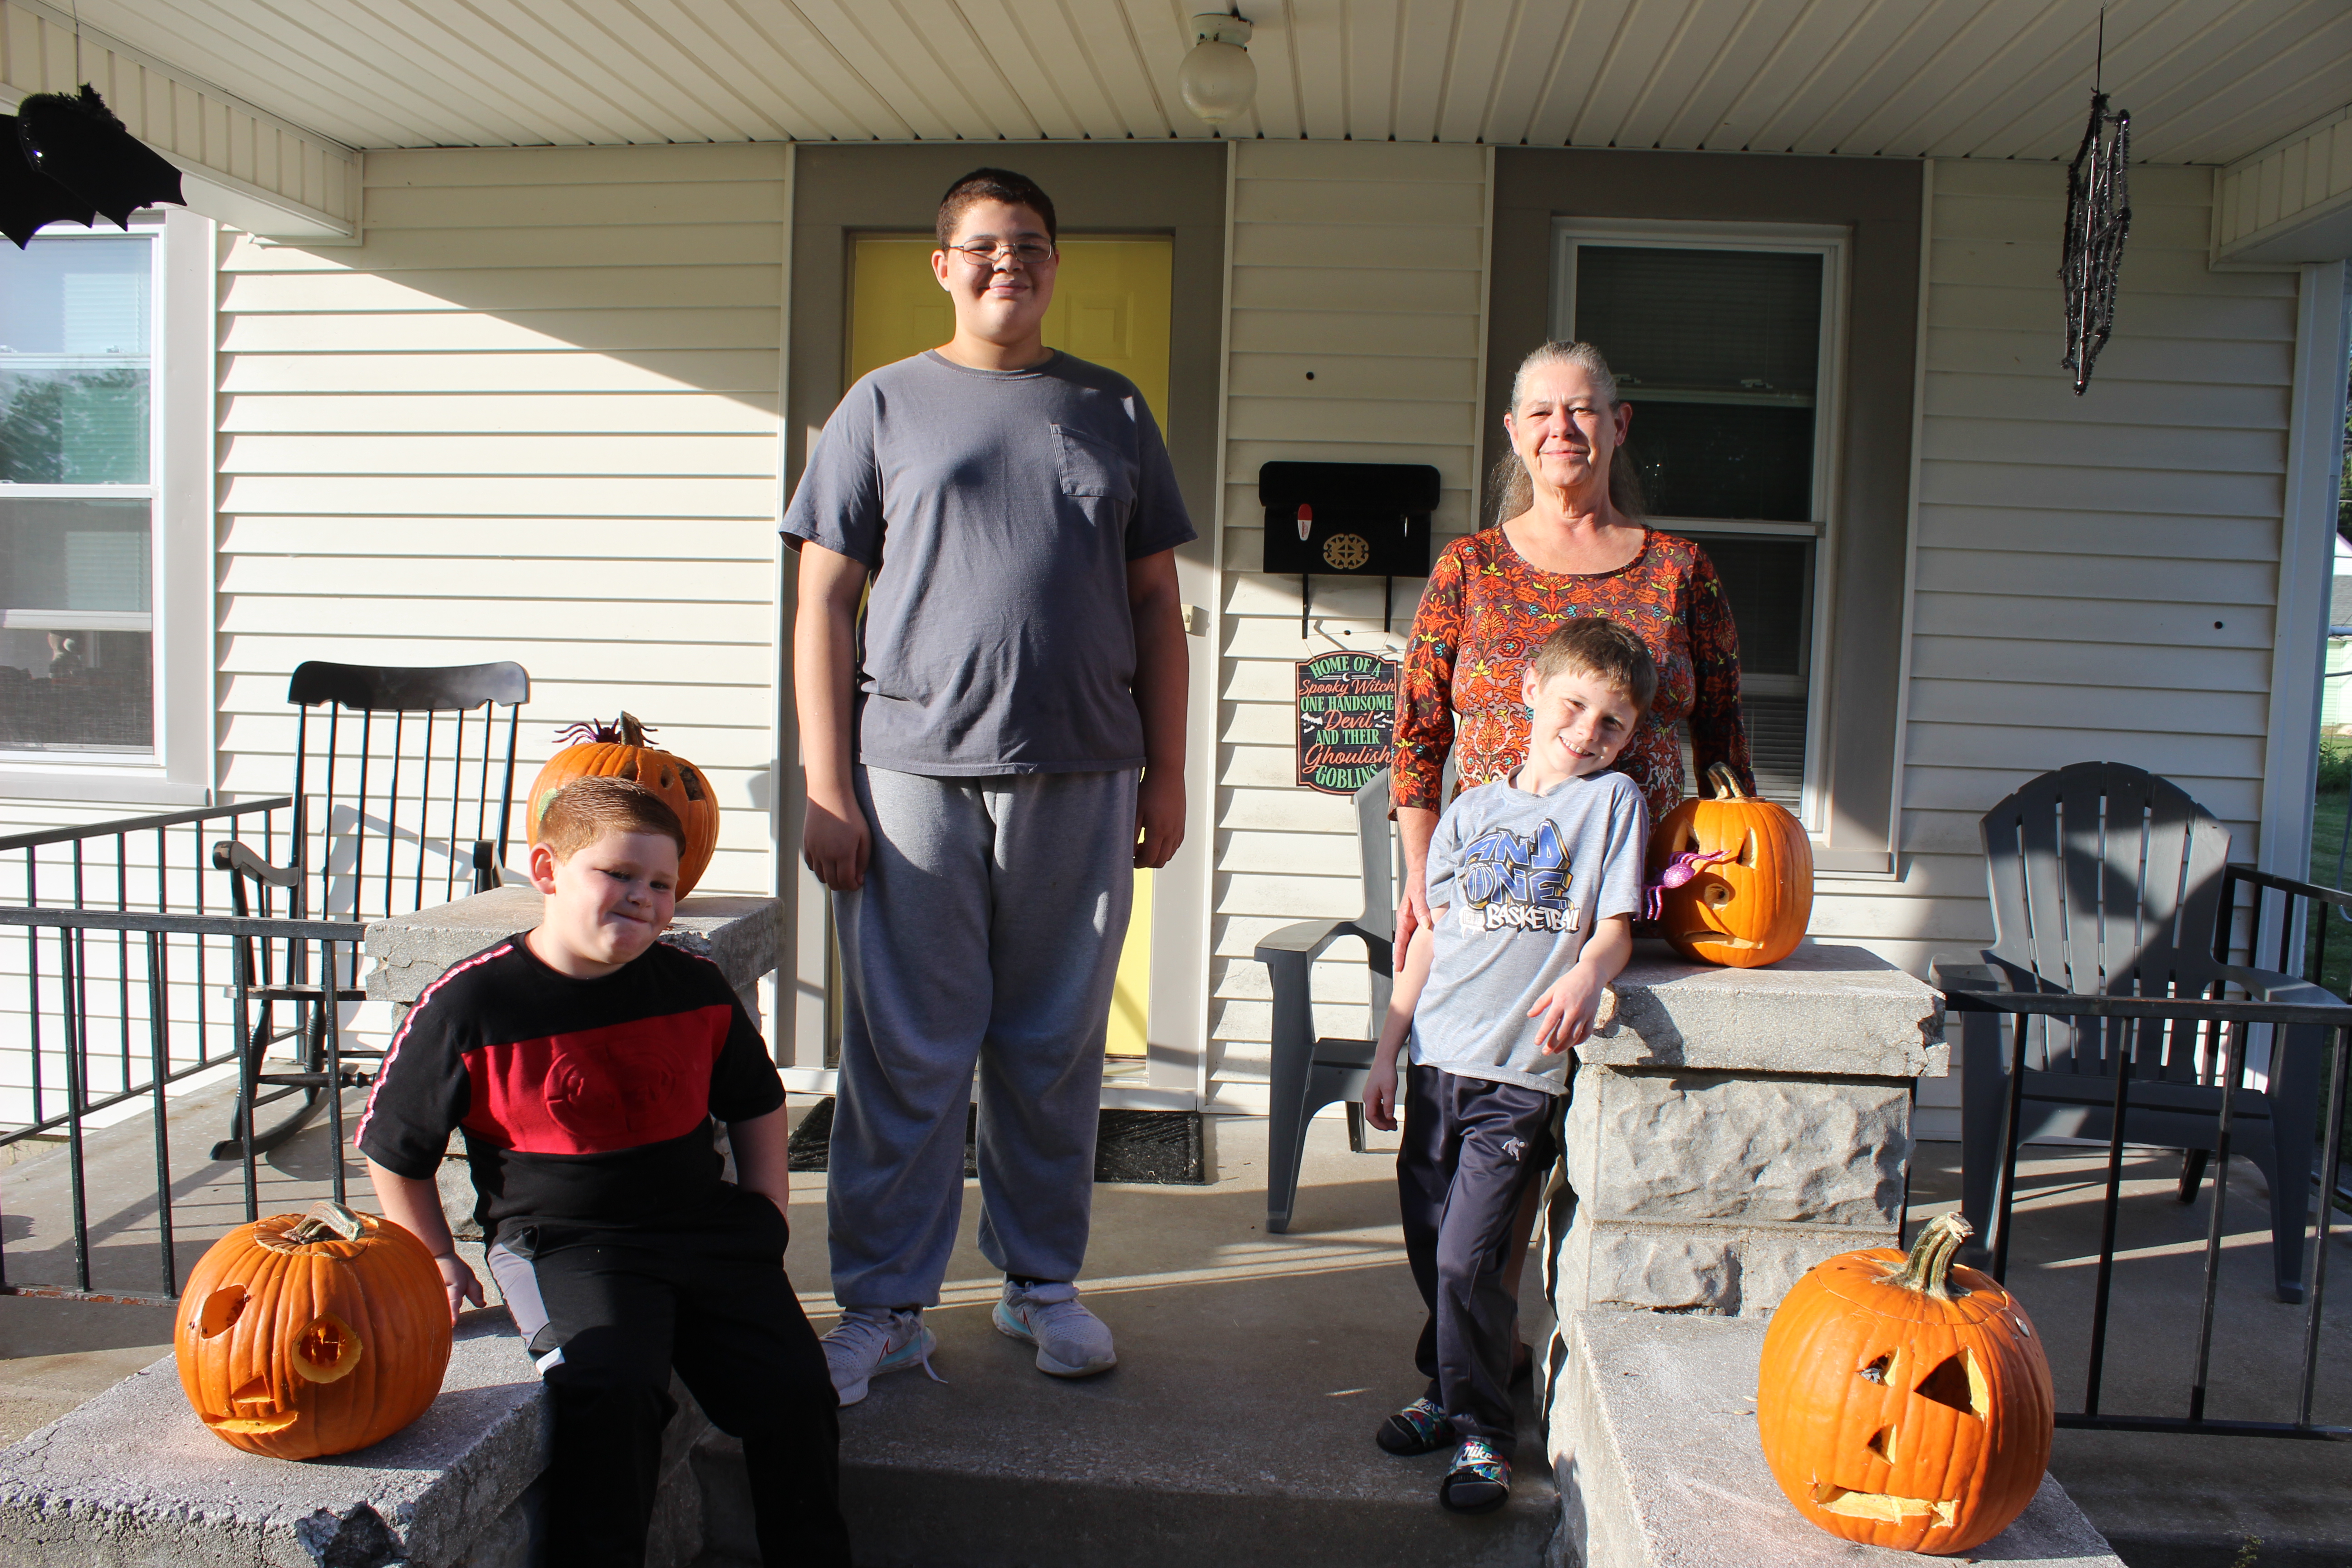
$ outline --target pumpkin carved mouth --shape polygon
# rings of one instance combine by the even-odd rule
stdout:
[[[1933,1514],[1937,1526],[1950,1525],[1956,1514],[1958,1502],[1851,1490],[1822,1481],[1812,1488],[1812,1501],[1827,1512],[1896,1524],[1906,1519]]]
[[[1750,950],[1762,948],[1761,942],[1717,931],[1703,930],[1681,932],[1676,940],[1695,945],[1719,946],[1738,950]]]

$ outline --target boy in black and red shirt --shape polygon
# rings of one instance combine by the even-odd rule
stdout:
[[[656,941],[671,919],[684,831],[669,807],[642,784],[593,777],[565,785],[548,808],[531,859],[532,881],[547,898],[542,924],[457,963],[425,990],[394,1037],[356,1136],[383,1211],[434,1252],[452,1308],[484,1300],[478,1280],[455,1253],[434,1178],[453,1128],[463,1127],[491,1269],[549,1392],[554,1419],[544,1533],[550,1563],[638,1565],[644,1562],[673,1367],[719,1428],[742,1439],[762,1562],[847,1566],[851,1556],[837,1504],[837,1404],[823,1353],[783,1272],[788,1142],[781,1082],[757,1028],[715,964]],[[739,1180],[724,1182],[711,1118],[727,1122]]]

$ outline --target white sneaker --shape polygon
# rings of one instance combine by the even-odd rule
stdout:
[[[936,1336],[922,1321],[919,1310],[847,1309],[835,1327],[823,1336],[822,1343],[840,1405],[846,1407],[866,1398],[871,1377],[919,1365],[936,1382],[944,1382],[929,1363],[936,1345]]]
[[[992,1316],[998,1331],[1037,1348],[1036,1367],[1051,1375],[1074,1378],[1096,1375],[1118,1364],[1110,1330],[1077,1300],[1076,1287],[1066,1283],[1045,1283],[1023,1288],[1009,1279]]]

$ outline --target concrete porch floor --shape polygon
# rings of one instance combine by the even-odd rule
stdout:
[[[1028,1560],[1003,1543],[1028,1541],[1055,1562],[1538,1563],[1555,1510],[1531,1411],[1523,1415],[1520,1484],[1506,1514],[1485,1521],[1451,1519],[1433,1502],[1443,1456],[1397,1461],[1369,1441],[1383,1414],[1417,1392],[1408,1358],[1420,1309],[1402,1260],[1385,1137],[1354,1156],[1336,1119],[1315,1124],[1293,1234],[1263,1233],[1264,1123],[1229,1120],[1217,1125],[1213,1185],[1097,1187],[1088,1297],[1118,1334],[1123,1365],[1102,1378],[1073,1384],[1044,1377],[987,1320],[998,1282],[973,1245],[978,1195],[967,1182],[961,1243],[934,1325],[944,1386],[912,1372],[886,1379],[844,1417],[849,1506],[873,1561],[926,1568]],[[2340,1568],[2352,1562],[2352,1445],[2061,1431],[2052,1469],[2134,1568]],[[2176,1157],[2153,1152],[2128,1162],[2105,1403],[2110,1411],[2174,1415],[2185,1410],[2207,1201],[2185,1209],[2170,1200]],[[170,1310],[0,1296],[0,1442],[11,1441],[168,1350]],[[2010,1279],[2046,1336],[2063,1406],[2079,1405],[2099,1216],[2101,1158],[2052,1149],[2024,1162],[2019,1239]],[[2270,1299],[2265,1213],[2257,1175],[2241,1161],[2232,1172],[2210,1408],[2216,1415],[2290,1416],[2303,1311]],[[155,1289],[152,1129],[144,1118],[92,1135],[89,1204],[99,1288]],[[173,1140],[182,1273],[242,1211],[236,1167],[197,1158],[219,1132],[225,1100],[209,1090],[174,1105]],[[10,1279],[66,1281],[70,1258],[64,1162],[53,1156],[0,1169]],[[2352,1422],[2352,1240],[2337,1241],[2316,1418]],[[828,1324],[823,1176],[796,1176],[789,1267],[820,1330]],[[314,1130],[265,1163],[263,1212],[299,1208],[324,1191],[331,1152]],[[1923,1143],[1912,1180],[1913,1223],[1958,1202],[1958,1146]],[[1551,1326],[1531,1278],[1522,1331],[1538,1343]]]

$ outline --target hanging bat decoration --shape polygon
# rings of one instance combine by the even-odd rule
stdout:
[[[129,217],[140,208],[160,203],[184,205],[180,171],[133,136],[87,82],[77,95],[45,93],[26,97],[13,120],[0,119],[10,134],[0,145],[0,230],[23,248],[38,228],[50,222],[90,223],[100,214],[127,230]]]
[[[2084,395],[2095,358],[2110,336],[2121,259],[2131,219],[2127,191],[2129,111],[2110,109],[2107,95],[2095,90],[2088,124],[2080,149],[2069,167],[2066,226],[2060,276],[2065,295],[2067,352],[2061,364],[2074,373],[2074,394]]]
[[[18,153],[17,119],[12,115],[0,115],[0,232],[23,249],[37,230],[47,224],[63,222],[89,226],[96,218],[95,206],[35,170]]]

